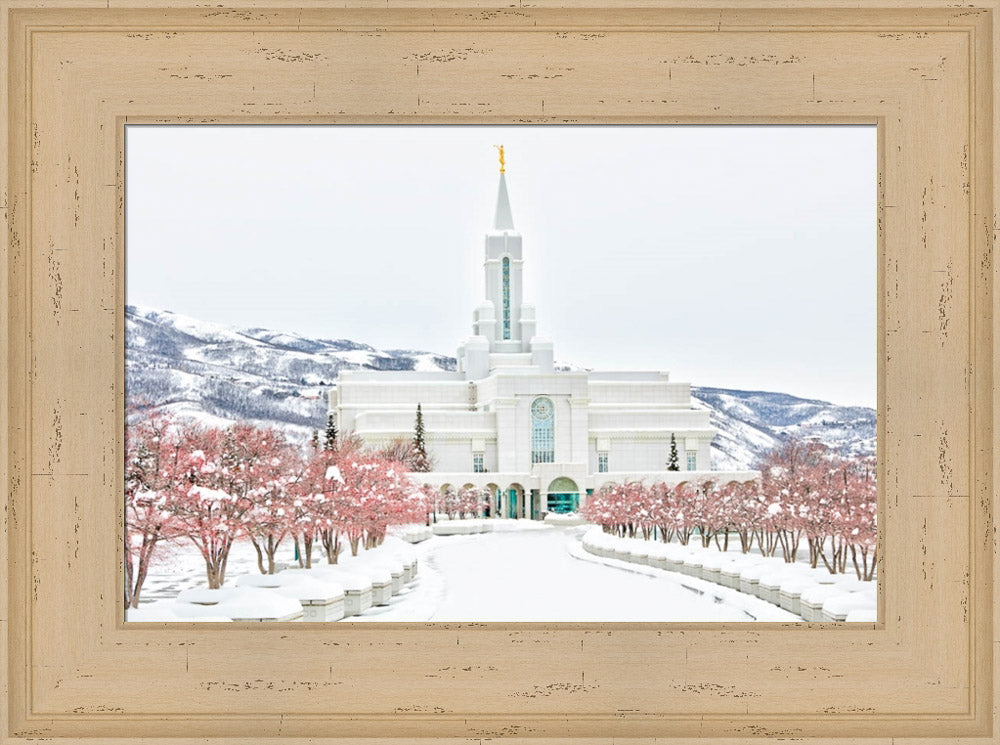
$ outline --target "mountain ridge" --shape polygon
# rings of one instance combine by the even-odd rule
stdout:
[[[313,339],[293,333],[256,327],[235,328],[163,310],[127,304],[125,311],[126,341],[126,396],[128,403],[152,406],[221,426],[241,418],[284,428],[302,440],[326,424],[326,395],[340,370],[362,369],[403,371],[455,370],[456,358],[429,352],[402,349],[382,350],[351,340]],[[817,399],[803,399],[788,393],[692,386],[693,405],[707,410],[718,433],[712,445],[713,468],[724,470],[750,470],[765,453],[791,436],[818,439],[836,450],[853,455],[872,455],[875,447],[875,410],[867,407],[840,406]]]

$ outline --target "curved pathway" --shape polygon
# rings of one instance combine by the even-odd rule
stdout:
[[[536,622],[713,621],[802,620],[760,600],[686,576],[645,567],[632,570],[622,562],[594,560],[581,552],[577,528],[544,527],[528,522],[522,530],[514,522],[495,532],[477,535],[437,537],[417,546],[421,562],[417,583],[384,608],[374,608],[351,621],[433,621],[466,622],[532,621]]]

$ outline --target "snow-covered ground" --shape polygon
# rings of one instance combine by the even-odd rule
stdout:
[[[800,618],[762,600],[690,576],[593,556],[582,549],[579,537],[586,528],[545,525],[533,521],[492,521],[493,532],[475,535],[435,536],[414,546],[421,568],[415,580],[385,606],[373,607],[345,620],[351,622],[423,622],[430,621],[464,622],[533,621],[537,622],[712,621],[794,621]],[[180,590],[204,586],[204,565],[195,551],[177,548],[168,561],[153,565],[142,595],[145,602],[174,597]],[[253,547],[240,543],[234,548],[227,572],[227,587],[241,574],[257,572]],[[293,563],[290,544],[281,559]],[[341,557],[346,564],[354,563],[349,557]]]
[[[436,537],[417,547],[422,555],[419,583],[408,600],[348,620],[354,621],[547,622],[701,621],[800,620],[795,616],[765,602],[690,577],[593,557],[580,550],[580,527],[567,528],[525,523],[532,530],[502,530],[480,535]]]

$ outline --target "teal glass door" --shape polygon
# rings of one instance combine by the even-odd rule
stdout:
[[[518,495],[518,491],[512,488],[509,492],[509,512],[508,517],[514,519],[518,518],[519,514]]]
[[[579,498],[579,493],[549,493],[547,496],[547,510],[552,513],[561,514],[576,512],[578,508]]]

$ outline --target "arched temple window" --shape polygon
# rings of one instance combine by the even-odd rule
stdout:
[[[503,340],[509,340],[511,336],[510,292],[510,258],[505,256],[502,260],[502,319],[503,327],[502,336]]]
[[[531,445],[532,463],[554,463],[554,408],[551,400],[544,397],[534,399],[531,405],[532,433]]]
[[[549,513],[563,514],[577,512],[579,507],[579,488],[574,481],[566,477],[560,477],[551,482],[547,491],[546,508]]]

